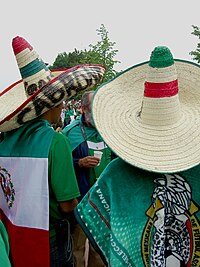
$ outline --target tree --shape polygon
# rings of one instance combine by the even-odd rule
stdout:
[[[198,61],[196,62],[200,63],[200,43],[197,44],[197,49],[195,51],[191,51],[190,54],[191,55],[193,56],[193,60]],[[197,26],[192,25],[193,29],[193,30],[192,34],[198,37],[199,40],[200,38],[200,28]]]
[[[118,51],[118,50],[113,49],[116,43],[110,41],[108,36],[108,32],[103,24],[102,23],[100,29],[97,29],[97,33],[100,37],[100,41],[96,42],[98,43],[94,45],[90,44],[89,46],[91,50],[87,51],[85,60],[89,63],[94,63],[101,64],[106,67],[106,70],[103,82],[107,81],[114,77],[117,73],[117,72],[114,68],[115,63],[116,64],[121,62],[119,61],[114,59]]]
[[[114,68],[115,63],[116,64],[121,62],[119,61],[114,59],[118,51],[114,49],[114,47],[116,43],[110,41],[108,36],[108,32],[103,24],[102,23],[100,29],[97,29],[97,33],[100,37],[100,41],[99,41],[94,45],[90,44],[89,46],[89,50],[80,50],[80,51],[76,49],[72,52],[66,53],[66,52],[59,54],[58,55],[55,60],[52,66],[48,67],[51,69],[64,68],[68,68],[81,64],[101,64],[106,67],[104,78],[102,82],[108,81],[109,80],[114,77],[117,73],[117,72]]]
[[[84,61],[85,53],[87,51],[79,51],[76,49],[75,48],[73,52],[69,52],[68,54],[65,52],[58,54],[58,55],[55,60],[53,64],[48,68],[53,69],[66,68],[70,68],[76,65],[80,64],[80,62]]]

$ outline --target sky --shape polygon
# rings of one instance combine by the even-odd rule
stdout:
[[[21,36],[28,41],[43,60],[45,62],[52,64],[59,53],[67,52],[72,52],[75,48],[79,50],[89,49],[89,44],[95,44],[100,41],[97,31],[103,23],[108,32],[108,36],[111,41],[116,43],[114,47],[118,52],[115,59],[121,62],[113,67],[118,71],[123,70],[139,63],[149,60],[151,52],[156,46],[165,45],[170,49],[174,57],[181,59],[192,61],[190,51],[196,50],[199,39],[190,33],[193,31],[192,25],[200,26],[200,0],[194,0],[187,1],[177,0],[170,0],[166,1],[160,0],[103,0],[99,1],[91,0],[78,1],[70,0],[36,0],[32,1],[26,0],[18,0],[16,1],[5,1],[0,12],[0,67],[1,71],[0,84],[0,91],[5,89],[15,82],[21,79],[20,74],[12,48],[12,39],[17,36]]]

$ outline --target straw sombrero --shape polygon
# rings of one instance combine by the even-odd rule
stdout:
[[[34,51],[32,46],[23,38],[18,36],[13,39],[12,45],[14,52],[22,78],[23,79],[13,84],[0,93],[0,132],[4,132],[12,130],[19,127],[25,123],[39,116],[50,109],[60,104],[63,100],[67,100],[74,96],[79,92],[86,90],[98,84],[102,80],[105,69],[102,65],[96,64],[88,64],[76,66],[70,69],[62,69],[55,71],[50,71],[44,62],[39,58],[38,54]]]
[[[121,73],[115,78],[107,83],[100,86],[94,95],[92,109],[94,121],[97,129],[107,144],[117,155],[130,164],[146,170],[163,173],[172,173],[188,169],[200,163],[200,66],[187,61],[179,60],[174,60],[170,51],[167,47],[160,47],[155,48],[151,55],[150,61],[139,64],[128,69]]]

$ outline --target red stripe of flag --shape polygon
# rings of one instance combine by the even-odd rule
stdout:
[[[144,95],[146,97],[157,98],[170,97],[176,95],[178,92],[178,80],[174,80],[174,81],[163,83],[157,83],[145,82],[145,86]]]
[[[5,215],[1,209],[2,220],[7,230],[9,236],[10,250],[10,258],[12,266],[17,267],[50,267],[50,259],[49,236],[49,231],[40,229],[17,226],[11,223],[9,219]]]

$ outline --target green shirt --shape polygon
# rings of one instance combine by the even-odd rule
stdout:
[[[80,195],[78,186],[73,166],[71,148],[68,140],[65,136],[60,133],[55,132],[50,149],[49,154],[48,160],[49,170],[49,178],[50,184],[49,182],[50,200],[49,198],[50,209],[49,213],[50,217],[50,240],[55,237],[55,233],[53,225],[53,221],[58,220],[63,218],[63,216],[59,210],[59,202],[64,202],[76,198]]]
[[[1,220],[0,223],[0,266],[3,267],[11,267],[11,265],[9,259],[9,248],[8,235],[4,225],[3,224]]]
[[[111,161],[111,152],[110,148],[108,148],[104,141],[101,138],[101,142],[99,139],[99,136],[93,136],[87,139],[88,148],[89,156],[94,156],[94,151],[100,151],[103,153],[102,156],[100,163],[100,164],[93,168],[90,168],[89,170],[90,186],[91,186],[95,183],[97,178],[99,178],[100,175],[105,168]]]

